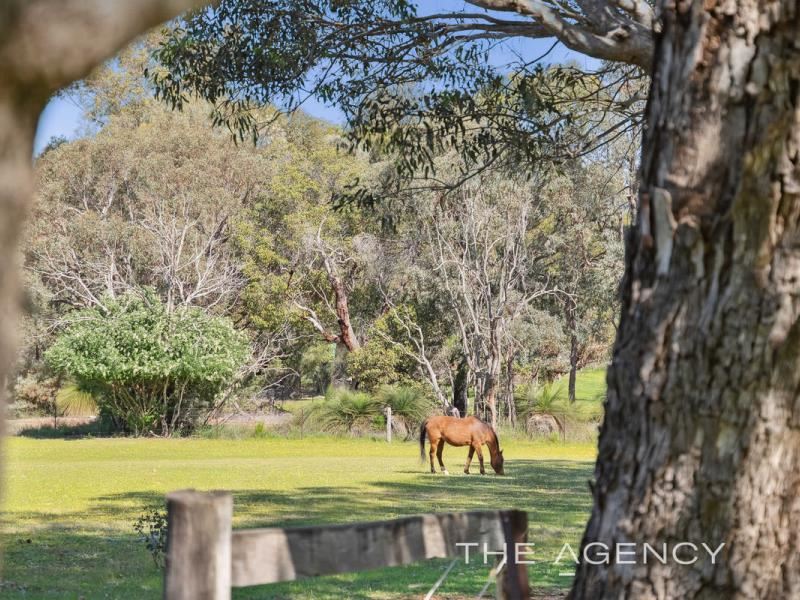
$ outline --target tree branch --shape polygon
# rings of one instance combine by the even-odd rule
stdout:
[[[654,46],[653,31],[653,11],[643,0],[612,0],[601,13],[606,17],[590,25],[585,19],[579,20],[566,15],[555,8],[539,0],[465,0],[470,4],[489,10],[504,12],[513,12],[532,18],[553,37],[558,39],[569,48],[595,58],[636,65],[650,71]],[[589,15],[598,13],[597,0],[579,0],[578,5]],[[627,18],[618,12],[615,8],[622,8]]]
[[[88,74],[90,70],[111,56],[130,41],[147,30],[176,16],[185,11],[214,3],[206,0],[13,0],[1,10],[4,22],[0,27],[4,40],[0,46],[0,76],[20,86],[42,89],[46,95]]]

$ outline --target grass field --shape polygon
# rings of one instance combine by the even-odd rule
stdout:
[[[589,402],[596,403],[605,394],[606,388],[606,369],[602,367],[600,368],[595,367],[591,368],[586,368],[578,371],[576,379],[576,402]],[[568,394],[568,376],[563,376],[556,381],[559,389],[559,396],[567,400]]]
[[[0,588],[2,598],[158,598],[162,577],[131,528],[136,518],[149,507],[162,506],[165,492],[186,487],[233,490],[235,506],[235,527],[326,523],[382,519],[424,512],[492,508],[521,508],[530,511],[530,535],[541,561],[530,568],[535,589],[566,588],[570,578],[559,576],[559,568],[549,563],[564,543],[577,544],[591,504],[587,486],[594,455],[594,445],[504,441],[508,476],[429,475],[419,463],[417,445],[410,443],[336,438],[215,440],[193,439],[160,440],[118,438],[63,440],[15,438],[5,440],[6,470],[4,580]],[[361,599],[418,598],[424,595],[448,563],[432,561],[419,565],[238,590],[234,598]],[[488,566],[458,564],[441,589],[439,598],[474,597],[486,579]],[[457,473],[466,452],[448,447],[444,461]]]

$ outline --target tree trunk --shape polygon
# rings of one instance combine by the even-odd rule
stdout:
[[[515,391],[514,378],[514,364],[516,352],[512,352],[507,358],[506,363],[506,377],[507,387],[506,391],[508,420],[512,426],[516,426],[517,420],[516,408],[514,398]]]
[[[574,300],[569,297],[565,299],[565,313],[567,328],[570,334],[570,365],[568,391],[569,403],[575,402],[576,396],[576,377],[578,365],[578,341],[576,327],[576,306]]]
[[[468,408],[468,397],[469,371],[467,359],[465,355],[461,355],[457,368],[456,374],[453,383],[453,405],[458,410],[461,417],[466,417]]]
[[[452,406],[445,395],[440,386],[438,380],[435,370],[429,360],[423,355],[422,355],[419,361],[420,365],[422,368],[434,394],[442,409],[445,414],[451,414]]]
[[[487,408],[485,392],[487,385],[487,378],[485,372],[481,372],[474,375],[474,385],[475,387],[473,412],[475,416],[483,420],[486,420],[488,416],[488,408]]]
[[[338,341],[335,345],[335,350],[334,359],[331,366],[331,384],[336,387],[347,386],[349,385],[347,373],[347,359],[350,349],[344,344]]]
[[[497,426],[497,394],[499,387],[502,364],[501,360],[500,351],[497,346],[492,346],[491,353],[487,367],[487,371],[484,390],[485,404],[488,415],[489,423],[495,430]]]
[[[489,354],[486,368],[486,372],[484,392],[485,406],[488,413],[489,421],[492,428],[496,429],[497,425],[497,393],[499,386],[502,367],[502,353],[501,349],[502,327],[502,322],[500,318],[494,317],[491,321],[489,340]]]
[[[321,251],[323,258],[323,262],[331,289],[334,293],[335,305],[335,311],[339,328],[338,341],[346,347],[348,351],[353,351],[359,348],[360,345],[352,327],[349,311],[349,305],[348,292],[344,283],[337,273],[337,269],[332,260],[328,255]],[[320,247],[322,243],[320,239]]]
[[[496,429],[497,423],[497,417],[496,400],[498,384],[498,378],[490,374],[487,374],[485,388],[485,405],[486,417],[492,427]]]
[[[349,312],[348,295],[346,288],[339,278],[332,276],[330,279],[335,295],[335,307],[340,333],[339,338],[349,351],[353,351],[361,347],[354,332],[351,321]]]
[[[17,270],[18,242],[33,191],[32,153],[37,118],[46,98],[16,98],[0,85],[0,435],[4,429],[5,397],[8,387],[15,356],[15,328],[20,305],[20,290]]]
[[[629,233],[620,325],[607,377],[608,396],[595,473],[594,508],[582,542],[585,551],[593,541],[610,546],[627,542],[672,550],[678,542],[705,543],[712,551],[725,544],[713,563],[701,546],[698,561],[685,565],[675,560],[593,565],[581,560],[571,598],[800,598],[800,368],[800,301],[797,290],[800,279],[800,60],[797,4],[732,1],[724,5],[662,2],[663,21],[648,106],[637,227]]]

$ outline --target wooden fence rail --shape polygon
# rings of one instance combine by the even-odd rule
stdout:
[[[231,495],[226,492],[200,492],[185,490],[167,495],[168,519],[168,542],[164,594],[165,600],[226,600],[231,598],[231,587],[244,587],[317,576],[408,564],[432,558],[463,557],[466,549],[458,544],[471,544],[471,561],[483,561],[484,543],[490,552],[505,552],[506,565],[497,581],[497,597],[514,600],[530,597],[526,565],[517,563],[517,547],[527,541],[527,513],[515,510],[430,514],[377,522],[305,527],[232,530],[233,504]]]

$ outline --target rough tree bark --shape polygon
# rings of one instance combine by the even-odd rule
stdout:
[[[595,473],[594,507],[583,542],[653,544],[704,543],[713,548],[726,544],[714,565],[708,558],[689,564],[652,560],[634,565],[580,563],[571,598],[800,598],[800,323],[800,173],[798,166],[800,143],[800,7],[791,1],[665,2],[661,6],[663,32],[657,43],[642,162],[639,217],[630,235],[620,325],[608,377],[608,396]]]
[[[20,297],[16,260],[18,243],[24,220],[33,198],[33,144],[38,118],[48,99],[55,91],[80,78],[139,34],[189,8],[210,3],[197,0],[131,0],[123,2],[109,2],[105,0],[5,0],[0,6],[0,432],[2,428],[5,389],[14,355],[14,331]]]

